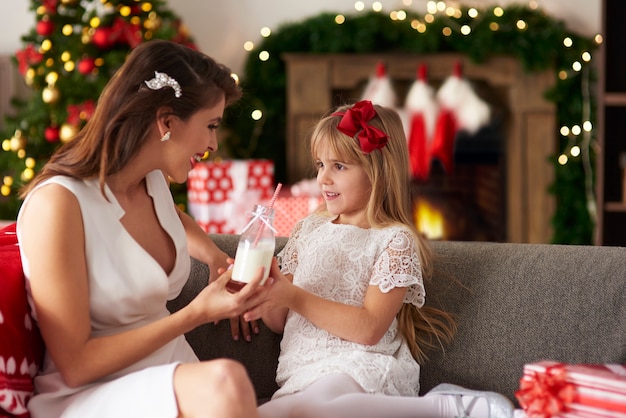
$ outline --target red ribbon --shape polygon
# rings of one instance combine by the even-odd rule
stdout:
[[[343,116],[336,129],[347,135],[358,140],[362,151],[368,154],[374,150],[383,148],[388,143],[388,136],[381,130],[367,123],[377,115],[371,101],[364,100],[358,102],[344,112],[336,112],[331,115],[336,116]]]
[[[565,365],[561,364],[549,367],[543,372],[531,372],[525,375],[520,381],[520,389],[514,394],[529,418],[549,418],[559,414],[567,409],[567,404],[573,403],[576,399],[576,390],[575,385],[566,381],[566,374]]]

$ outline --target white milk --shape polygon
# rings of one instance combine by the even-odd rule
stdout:
[[[251,280],[258,271],[260,266],[265,266],[264,275],[261,284],[264,284],[269,275],[269,271],[275,248],[275,242],[268,240],[260,240],[255,247],[251,242],[240,242],[236,252],[232,275],[232,279],[240,282],[247,283]]]

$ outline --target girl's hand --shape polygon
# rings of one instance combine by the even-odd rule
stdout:
[[[291,283],[291,279],[283,274],[280,270],[276,258],[274,258],[271,265],[270,274],[265,286],[268,291],[264,300],[260,304],[249,309],[243,316],[246,321],[252,321],[262,318],[265,324],[274,332],[281,333],[283,329],[289,306],[294,295],[295,286]]]

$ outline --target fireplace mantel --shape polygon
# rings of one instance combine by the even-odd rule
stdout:
[[[508,108],[505,129],[506,200],[507,242],[548,243],[552,235],[551,221],[555,206],[554,197],[547,192],[554,179],[554,169],[548,158],[555,154],[557,145],[555,105],[544,98],[544,92],[555,83],[553,72],[549,71],[528,73],[524,71],[519,61],[511,57],[494,57],[481,64],[474,63],[462,54],[440,53],[429,55],[383,54],[342,54],[338,55],[298,54],[287,54],[283,56],[287,69],[287,179],[290,184],[311,176],[307,142],[311,129],[321,116],[338,103],[334,92],[340,90],[347,91],[356,89],[372,75],[377,63],[381,61],[386,64],[387,73],[392,80],[414,81],[417,67],[422,63],[428,65],[429,80],[443,80],[452,73],[455,62],[461,62],[464,76],[470,80],[483,82],[503,93]]]

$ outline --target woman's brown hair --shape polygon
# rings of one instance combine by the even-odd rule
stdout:
[[[22,198],[38,184],[55,175],[63,175],[81,179],[97,177],[104,195],[105,177],[115,173],[127,165],[147,139],[152,125],[156,120],[158,109],[165,108],[182,120],[188,120],[196,111],[213,106],[224,96],[227,106],[241,97],[241,91],[232,76],[230,69],[200,52],[173,42],[161,40],[152,40],[141,44],[132,50],[123,65],[110,79],[99,98],[94,114],[82,130],[70,141],[56,151],[38,174],[21,192]],[[177,98],[174,90],[169,87],[153,90],[147,87],[145,81],[155,78],[155,71],[166,74],[178,82],[182,94]]]

